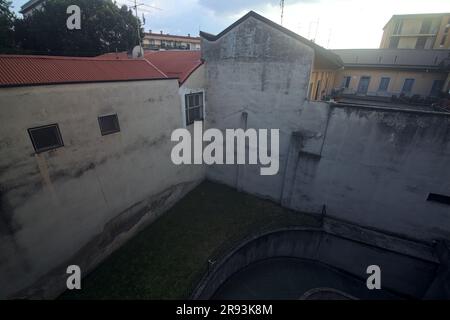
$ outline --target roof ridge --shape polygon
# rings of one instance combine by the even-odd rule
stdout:
[[[143,60],[145,61],[156,70],[160,73],[167,78],[169,78],[168,75],[163,72],[157,67],[146,58],[145,57],[145,53],[144,56]]]

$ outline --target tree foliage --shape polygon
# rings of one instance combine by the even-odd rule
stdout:
[[[15,16],[11,9],[11,1],[4,0],[0,0],[0,51],[4,51],[4,50],[13,46],[14,34],[14,26]]]
[[[127,51],[139,43],[137,28],[140,22],[126,6],[118,7],[112,0],[46,0],[41,10],[35,10],[32,15],[15,21],[15,41],[25,53],[58,55],[81,56],[95,56],[106,52],[121,51]],[[78,5],[81,10],[81,30],[68,30],[66,23],[68,18],[67,9],[70,5]],[[140,35],[144,34],[141,29]]]

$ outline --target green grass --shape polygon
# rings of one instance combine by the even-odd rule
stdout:
[[[82,281],[82,290],[67,292],[62,295],[60,299],[179,299],[188,298],[196,284],[206,270],[208,258],[220,256],[240,240],[254,232],[284,226],[318,226],[318,221],[310,216],[285,209],[274,203],[244,193],[240,193],[231,188],[210,182],[204,182],[153,223],[130,240],[108,258]]]

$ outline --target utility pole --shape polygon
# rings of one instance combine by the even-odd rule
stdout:
[[[315,33],[314,41],[315,43],[318,35],[318,34],[320,23],[320,18],[318,18],[317,23],[317,25]]]
[[[137,6],[138,8],[137,1],[138,0],[134,0],[134,6],[136,18],[137,28],[137,34],[139,43],[139,47],[140,46],[142,47],[140,31],[140,19],[139,21]]]
[[[332,30],[330,27],[329,32],[327,44],[327,49],[330,49],[330,43],[332,36]]]
[[[284,12],[284,8],[285,2],[284,0],[280,0],[281,17],[281,25],[283,25]]]
[[[134,4],[132,7],[134,9],[137,22],[137,34],[139,41],[139,45],[142,46],[141,40],[140,27],[140,20],[138,14],[138,7],[143,6],[149,8],[147,9],[142,9],[142,8],[139,10],[146,12],[150,12],[149,9],[152,9],[161,10],[163,9],[154,6],[148,5],[144,3],[137,4],[137,0],[125,0],[127,1]],[[143,15],[143,19],[144,21],[145,20],[144,16]],[[145,22],[143,21],[144,23],[145,25]]]

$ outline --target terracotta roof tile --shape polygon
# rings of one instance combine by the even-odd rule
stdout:
[[[168,78],[165,74],[160,71],[147,61],[143,59],[139,60],[123,59],[60,57],[46,56],[0,55],[0,86],[15,86],[88,82],[130,81],[131,80],[148,80]]]
[[[153,64],[159,69],[163,72],[169,77],[178,77],[180,84],[184,83],[189,76],[203,63],[201,59],[201,51],[175,50],[169,50],[167,51],[149,51],[145,52],[145,58]]]

